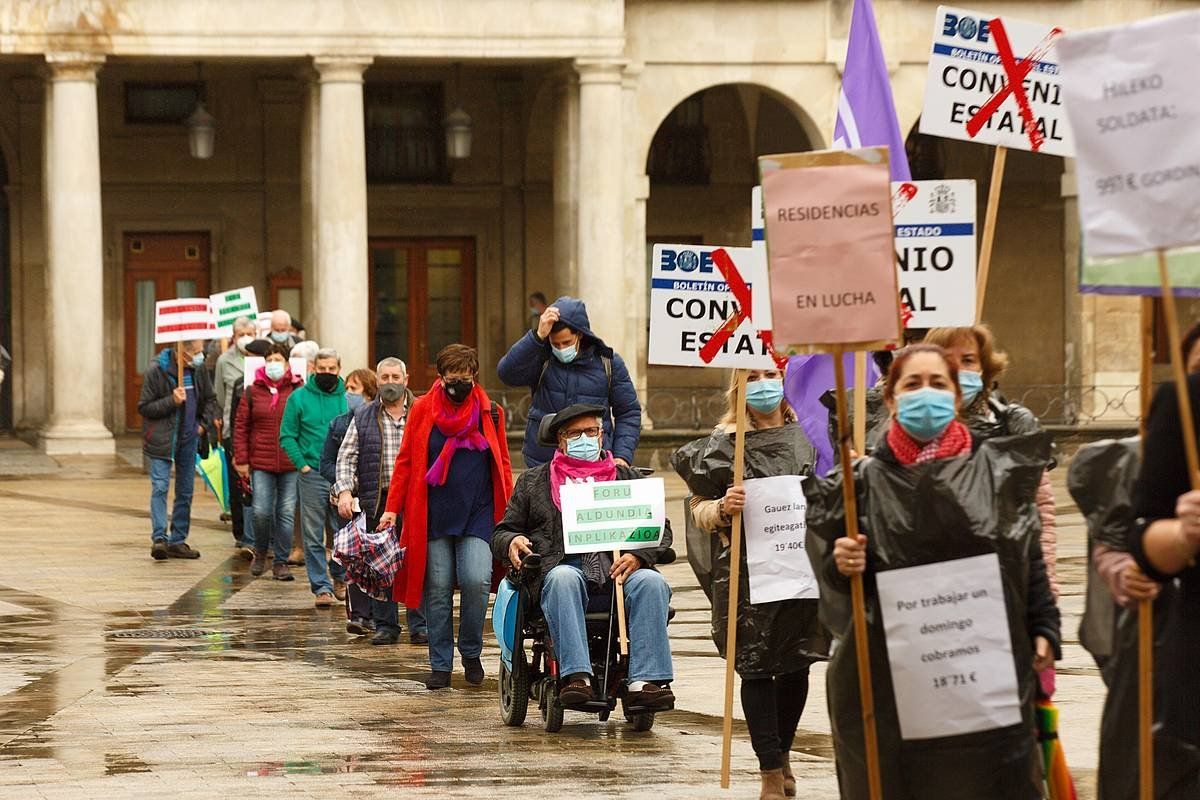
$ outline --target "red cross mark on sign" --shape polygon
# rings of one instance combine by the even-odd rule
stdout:
[[[724,249],[716,249],[712,254],[713,261],[726,283],[735,301],[736,311],[716,330],[702,347],[699,353],[700,357],[705,364],[710,364],[726,344],[743,321],[752,320],[752,293],[732,259]],[[779,368],[783,368],[787,360],[774,351],[772,331],[757,330],[756,334],[764,344]]]
[[[1058,28],[1053,28],[1025,59],[1019,61],[1015,58],[1007,32],[1001,19],[997,18],[989,21],[989,29],[996,44],[997,53],[1005,73],[1004,86],[990,98],[968,122],[966,128],[969,135],[974,138],[1010,95],[1015,99],[1033,152],[1039,151],[1045,139],[1045,134],[1039,127],[1033,113],[1024,86],[1024,81],[1036,64],[1044,58],[1062,31]]]

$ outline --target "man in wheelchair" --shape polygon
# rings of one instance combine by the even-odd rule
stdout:
[[[577,705],[596,699],[585,619],[589,596],[612,592],[612,581],[623,581],[628,621],[629,662],[626,706],[661,712],[673,708],[675,698],[669,686],[674,674],[667,629],[671,590],[663,576],[652,567],[673,542],[669,522],[664,529],[661,549],[627,552],[614,561],[610,553],[565,555],[559,489],[565,482],[631,480],[643,477],[636,469],[615,462],[611,453],[602,450],[602,421],[605,409],[599,405],[575,404],[543,419],[539,427],[539,439],[558,448],[551,461],[520,475],[503,519],[496,528],[491,543],[494,558],[519,568],[525,556],[534,552],[540,556],[541,606],[559,662],[560,688],[559,699],[563,706]]]

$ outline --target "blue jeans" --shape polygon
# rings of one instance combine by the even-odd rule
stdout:
[[[313,595],[324,593],[333,594],[331,575],[334,580],[345,581],[345,568],[331,559],[327,559],[325,540],[326,529],[337,530],[340,526],[336,511],[329,501],[330,484],[316,469],[299,475],[299,491],[301,518],[301,528],[305,559],[305,566]]]
[[[275,473],[256,469],[252,473],[253,497],[253,528],[256,550],[265,551],[269,546],[273,548],[275,564],[286,563],[292,542],[297,492],[297,472]]]
[[[455,580],[460,588],[460,609],[458,649],[462,658],[478,658],[482,652],[483,626],[489,600],[493,560],[488,542],[473,536],[446,536],[428,541],[423,610],[427,619],[431,671],[452,671],[454,643],[452,614]]]
[[[167,500],[171,481],[172,459],[149,458],[151,486],[150,511],[152,525],[152,542],[164,541],[173,544],[183,543],[187,538],[190,527],[190,518],[195,478],[195,462],[198,440],[195,436],[177,441],[174,462],[179,465],[175,472],[175,497],[170,520],[170,534],[168,539],[167,524]]]
[[[641,568],[627,578],[624,587],[630,655],[628,681],[670,681],[674,677],[667,627],[671,590],[662,575],[651,569]],[[577,673],[593,674],[587,642],[586,625],[584,615],[588,600],[587,583],[580,568],[560,563],[549,571],[543,581],[541,604],[550,632],[559,664],[559,674],[565,676]]]

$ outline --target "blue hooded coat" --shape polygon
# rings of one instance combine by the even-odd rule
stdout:
[[[585,303],[575,298],[561,297],[552,304],[560,311],[560,321],[582,335],[576,358],[568,363],[560,362],[552,353],[549,341],[540,339],[534,330],[527,333],[500,359],[497,369],[500,379],[509,386],[528,386],[533,394],[524,440],[523,453],[527,466],[534,467],[550,460],[555,449],[538,444],[537,435],[539,422],[546,414],[555,413],[574,403],[588,403],[607,407],[609,411],[605,418],[603,448],[631,464],[640,438],[642,409],[623,359],[591,331]]]

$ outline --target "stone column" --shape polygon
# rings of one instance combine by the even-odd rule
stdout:
[[[625,226],[623,259],[627,304],[625,310],[626,351],[622,352],[635,387],[644,406],[648,405],[648,372],[649,274],[646,245],[646,205],[649,194],[649,177],[645,173],[645,153],[640,153],[639,137],[635,134],[625,135],[625,181],[624,190]],[[627,130],[636,130],[638,84],[642,70],[641,65],[630,65],[624,70],[622,87],[623,97],[624,124]],[[651,427],[651,422],[648,413],[643,413],[643,427]]]
[[[622,89],[623,62],[615,60],[580,60],[576,62],[579,82],[578,216],[576,254],[578,296],[586,302],[593,330],[636,368],[636,356],[628,339],[625,320],[630,301],[625,281],[625,216],[626,152],[622,121],[623,104]]]
[[[578,219],[579,80],[572,70],[561,77],[556,88],[556,97],[554,127],[553,168],[554,256],[553,287],[546,289],[550,303],[558,296],[577,294],[576,248]]]
[[[367,241],[367,203],[363,89],[363,72],[373,62],[371,58],[317,57],[313,63],[319,74],[319,90],[315,225],[317,240],[317,257],[314,272],[314,286],[315,339],[322,345],[337,348],[347,369],[368,365],[369,271]]]
[[[46,334],[49,345],[49,421],[40,438],[47,454],[103,454],[115,452],[113,436],[104,423],[106,390],[105,376],[110,357],[106,352],[103,304],[103,246],[99,141],[96,83],[103,56],[77,53],[53,53],[45,55],[49,67],[44,134],[44,196],[47,257],[47,295]]]
[[[316,320],[316,266],[318,259],[316,220],[317,190],[316,185],[318,146],[319,106],[320,87],[317,72],[306,66],[299,75],[303,88],[303,112],[301,124],[300,164],[301,206],[300,226],[301,248],[302,308],[300,312],[302,320]]]

